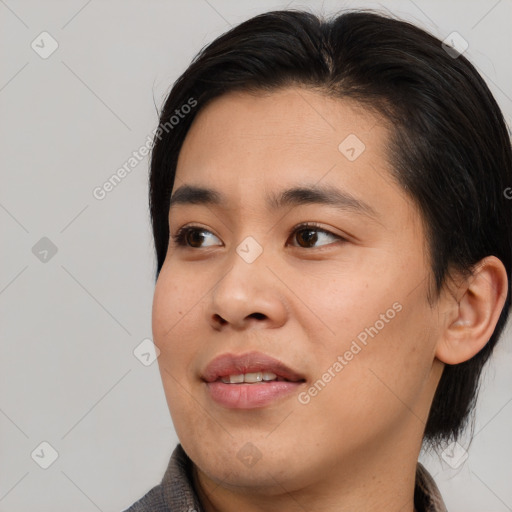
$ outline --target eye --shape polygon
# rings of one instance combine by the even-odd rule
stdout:
[[[291,233],[299,242],[298,247],[304,248],[308,248],[311,244],[315,244],[319,241],[325,240],[330,237],[335,240],[344,240],[341,236],[333,234],[314,223],[304,223],[295,227],[294,227]],[[329,245],[329,242],[320,245]]]
[[[298,245],[292,244],[296,247],[309,248],[313,245],[330,238],[334,239],[334,241],[341,240],[345,240],[340,236],[336,235],[326,230],[321,228],[316,223],[304,223],[295,227],[291,230],[290,235],[295,235],[295,239],[298,241]],[[208,230],[199,226],[187,226],[179,229],[177,233],[172,238],[175,244],[180,247],[197,248],[207,247],[217,245],[223,245],[213,243],[205,245],[201,245],[208,236],[219,239]],[[326,243],[319,245],[321,246],[329,244],[328,240]]]
[[[177,233],[172,237],[176,245],[181,247],[200,248],[202,243],[208,234],[211,235],[218,240],[219,239],[208,230],[204,228],[197,226],[187,226],[179,229]],[[215,245],[214,243],[209,245]]]

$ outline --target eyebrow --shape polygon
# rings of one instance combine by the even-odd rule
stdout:
[[[332,206],[340,210],[353,212],[378,219],[379,215],[373,207],[348,193],[331,186],[319,185],[312,184],[311,186],[303,186],[286,189],[277,194],[271,194],[266,196],[266,203],[269,210],[277,210],[286,207],[295,207],[300,205],[319,204]],[[221,206],[228,203],[228,199],[222,192],[206,187],[190,185],[183,185],[176,190],[170,199],[170,208],[180,205],[196,205]]]

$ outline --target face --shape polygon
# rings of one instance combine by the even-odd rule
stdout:
[[[347,100],[332,99],[307,89],[287,88],[268,94],[229,93],[211,102],[196,117],[180,152],[169,215],[171,242],[156,287],[153,306],[153,335],[160,354],[158,361],[167,401],[179,440],[204,479],[235,488],[274,488],[277,480],[289,490],[325,484],[334,476],[347,479],[369,462],[386,469],[399,454],[412,452],[415,465],[427,414],[440,374],[434,356],[437,337],[437,312],[426,301],[430,270],[420,214],[401,188],[393,181],[386,157],[387,129],[383,121]],[[213,189],[216,194],[182,194],[185,186]]]

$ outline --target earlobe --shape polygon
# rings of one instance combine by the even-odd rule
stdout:
[[[480,261],[475,267],[473,274],[460,282],[456,295],[452,296],[446,307],[449,312],[446,316],[446,322],[441,327],[440,337],[436,349],[436,357],[441,361],[447,364],[458,364],[470,359],[484,347],[493,333],[504,305],[506,299],[508,287],[508,280],[506,270],[502,262],[494,256],[488,256]]]

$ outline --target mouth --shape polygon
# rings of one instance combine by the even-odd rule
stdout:
[[[251,383],[279,381],[285,381],[294,382],[305,381],[305,377],[282,362],[265,354],[258,352],[250,352],[245,354],[237,355],[229,353],[223,354],[217,357],[210,362],[202,373],[201,377],[204,381],[209,383],[219,381],[229,384]]]
[[[259,372],[255,372],[236,374],[232,374],[228,376],[218,377],[220,378],[216,380],[222,382],[226,384],[241,384],[245,383],[252,384],[263,382],[284,381],[289,381],[289,380],[270,371],[261,371]]]
[[[209,396],[214,402],[227,408],[248,409],[264,407],[284,397],[288,397],[306,382],[305,377],[278,360],[258,352],[251,352],[243,355],[224,354],[216,358],[206,367],[201,376],[206,385]]]

